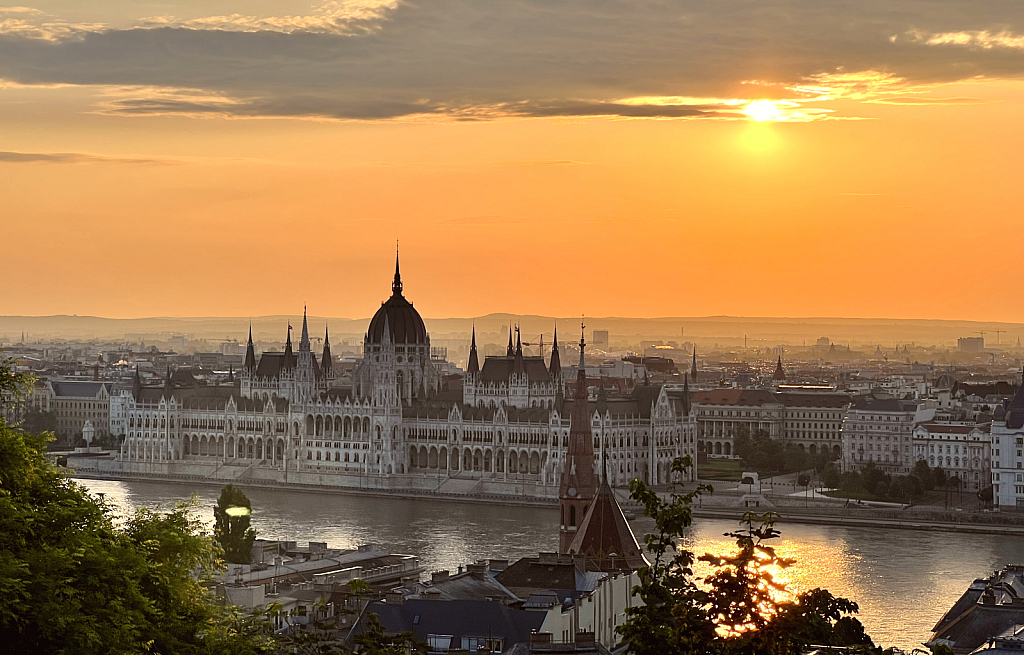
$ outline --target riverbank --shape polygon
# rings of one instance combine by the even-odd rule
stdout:
[[[128,472],[110,473],[95,471],[84,472],[72,471],[68,476],[74,479],[90,480],[163,482],[186,485],[221,488],[229,483],[242,489],[253,488],[303,491],[326,494],[428,500],[438,500],[520,507],[537,507],[556,508],[559,503],[557,499],[488,494],[459,494],[417,489],[395,490],[379,488],[368,488],[348,487],[295,483],[282,484],[272,481],[248,480],[219,480],[201,476],[173,475],[152,475]]]
[[[756,508],[749,510],[758,513],[769,511],[778,513],[777,523],[788,523],[850,527],[886,528],[938,532],[997,535],[1002,536],[1024,536],[1024,525],[936,520],[920,517],[895,518],[883,516],[871,515],[853,516],[841,513],[802,512],[797,508]],[[739,521],[748,508],[736,507],[702,507],[693,509],[693,517],[733,520]]]

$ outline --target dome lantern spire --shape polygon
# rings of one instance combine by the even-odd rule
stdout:
[[[396,242],[396,265],[394,278],[392,288],[394,295],[402,295],[403,286],[400,275],[399,256],[397,241]]]

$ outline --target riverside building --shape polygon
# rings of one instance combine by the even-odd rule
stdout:
[[[284,352],[266,352],[257,358],[250,334],[242,370],[223,384],[202,384],[186,370],[168,371],[160,386],[144,386],[137,374],[122,405],[126,436],[116,460],[76,461],[74,466],[97,468],[99,473],[202,478],[335,487],[402,490],[449,495],[557,498],[574,415],[591,421],[594,451],[603,448],[609,483],[620,487],[636,476],[652,484],[669,483],[672,460],[696,451],[696,421],[687,392],[650,384],[639,385],[626,397],[604,399],[601,392],[586,397],[586,412],[573,408],[581,401],[566,399],[556,335],[549,358],[524,356],[520,338],[510,339],[505,355],[479,361],[474,334],[462,389],[446,386],[431,355],[430,338],[420,314],[405,297],[397,260],[391,295],[370,321],[364,340],[363,358],[349,381],[336,376],[328,334],[321,354],[312,353],[306,318],[295,350],[289,326]]]

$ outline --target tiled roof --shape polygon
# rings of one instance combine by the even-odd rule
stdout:
[[[93,398],[97,397],[103,388],[109,395],[111,388],[111,383],[87,381],[51,381],[51,385],[56,397]]]
[[[572,554],[582,554],[590,559],[602,570],[636,570],[649,564],[642,551],[611,489],[606,481],[602,481],[596,497],[588,509],[568,550]]]
[[[697,391],[693,393],[693,402],[705,405],[754,406],[768,404],[776,404],[780,402],[771,392],[760,389],[716,389],[708,391]]]

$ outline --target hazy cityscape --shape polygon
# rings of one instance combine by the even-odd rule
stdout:
[[[1021,303],[1024,4],[1005,0],[861,0],[674,0],[164,0],[157,2],[32,0],[0,11],[0,652],[51,655],[1003,655],[1024,653],[1024,310]]]

